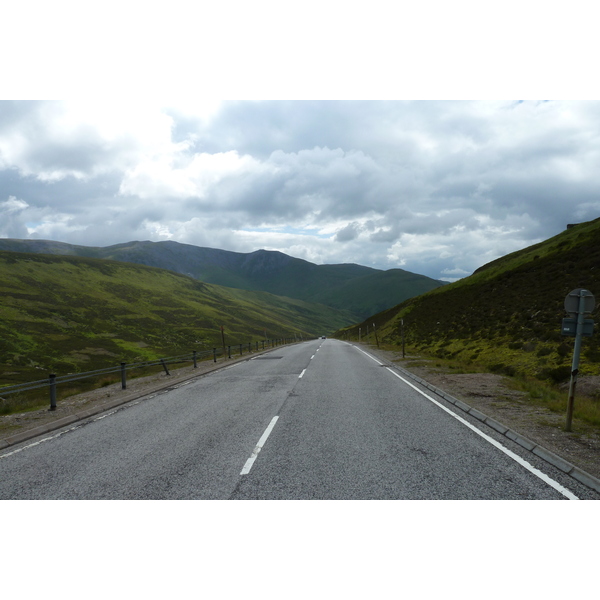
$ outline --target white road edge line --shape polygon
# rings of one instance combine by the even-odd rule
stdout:
[[[249,473],[257,456],[268,438],[271,432],[279,417],[275,415],[259,440],[251,455],[246,462],[240,474],[241,475],[245,475]]]
[[[66,430],[60,432],[52,436],[44,438],[32,443],[2,455],[0,455],[0,459],[5,458],[18,453],[25,450],[36,446],[45,442],[50,441],[78,428],[82,426],[79,424]]]
[[[455,413],[447,408],[394,371],[386,366],[388,371],[446,412],[465,425],[508,456],[567,498],[573,500],[579,499],[576,495],[545,474],[534,467],[528,462],[501,444]]]
[[[369,354],[363,351],[362,349],[358,348],[357,349],[364,354],[369,358],[378,364],[378,365],[383,366],[383,363],[379,362],[376,358]]]

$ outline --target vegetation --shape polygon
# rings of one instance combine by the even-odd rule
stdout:
[[[354,264],[318,265],[277,252],[261,250],[247,254],[194,246],[171,241],[157,242],[130,242],[102,248],[87,247],[43,240],[0,239],[0,250],[101,258],[158,267],[187,275],[204,282],[239,289],[268,292],[277,295],[321,304],[352,313],[347,323],[355,322],[383,309],[393,306],[406,299],[443,285],[443,282],[399,269],[384,271]]]
[[[200,282],[190,277],[151,267],[90,258],[7,252],[0,252],[0,386],[41,379],[51,372],[62,374],[90,371],[125,362],[132,363],[205,350],[222,344],[220,326],[224,326],[226,342],[232,344],[292,336],[312,337],[330,332],[350,321],[349,313],[324,306],[264,293],[225,288]]]
[[[570,377],[574,338],[561,336],[561,320],[565,318],[564,299],[572,289],[586,288],[600,298],[600,219],[577,225],[546,241],[506,256],[486,265],[467,278],[407,300],[395,307],[379,313],[358,324],[338,330],[334,336],[357,340],[360,327],[363,340],[368,326],[372,332],[374,323],[381,342],[391,347],[399,347],[404,331],[405,347],[412,353],[449,360],[528,381],[546,382],[548,387],[568,381]],[[583,340],[579,375],[600,375],[600,332]],[[589,412],[591,420],[598,418],[598,406]]]

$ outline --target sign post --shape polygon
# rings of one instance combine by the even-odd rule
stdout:
[[[593,328],[593,320],[584,318],[593,311],[595,305],[595,299],[592,293],[584,289],[579,288],[570,292],[565,299],[564,308],[571,318],[563,320],[562,335],[575,335],[575,341],[567,407],[566,423],[565,430],[571,432],[575,392],[577,382],[579,362],[582,339],[584,335],[588,336],[592,334]]]
[[[405,356],[405,348],[404,329],[404,321],[402,317],[401,322],[401,330],[402,350],[402,357],[404,360]]]

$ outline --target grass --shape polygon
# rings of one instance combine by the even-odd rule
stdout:
[[[44,387],[15,394],[6,395],[3,399],[0,386],[0,415],[5,415],[31,411],[49,407],[50,401],[49,387]],[[101,374],[80,380],[57,384],[57,394],[58,402],[74,396],[112,385],[121,383],[121,376],[120,372]],[[140,378],[158,374],[164,372],[161,364],[128,368],[126,375],[127,382]],[[192,359],[182,363],[171,363],[167,365],[170,370],[187,365],[192,366]],[[205,361],[212,361],[214,356],[210,355],[197,357],[198,363]]]
[[[231,289],[203,283],[186,276],[155,268],[106,260],[65,256],[0,252],[0,387],[45,378],[51,372],[61,375],[117,366],[122,362],[131,363],[209,350],[222,345],[220,325],[225,327],[226,343],[233,344],[296,336],[306,338],[329,333],[348,321],[345,313],[328,307],[265,293]]]
[[[340,330],[333,335],[357,340],[359,326],[364,337],[366,326],[375,323],[381,342],[400,345],[402,330],[406,343],[418,351],[442,358],[455,358],[467,363],[480,364],[495,372],[528,377],[559,383],[569,378],[575,338],[563,337],[560,332],[562,319],[567,316],[564,310],[564,299],[571,290],[582,287],[600,295],[600,219],[574,227],[544,242],[489,263],[469,277],[405,301],[358,324]],[[581,375],[600,375],[600,335],[598,331],[592,336],[583,340],[580,368]]]
[[[434,367],[442,372],[457,374],[484,373],[493,373],[503,375],[511,388],[523,393],[522,400],[530,405],[543,407],[553,412],[566,416],[566,410],[568,390],[560,388],[558,384],[549,379],[542,380],[515,372],[504,365],[488,365],[471,361],[463,361],[459,358],[441,358],[437,355],[430,355],[424,354],[416,349],[407,347],[407,353],[420,357],[416,360],[411,360],[412,366]],[[579,393],[576,388],[574,411],[574,417],[593,428],[600,434],[600,396],[589,396]],[[384,345],[381,349],[397,351],[397,347],[393,345]]]

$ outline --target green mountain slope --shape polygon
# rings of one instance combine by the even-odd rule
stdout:
[[[401,339],[401,319],[404,319],[404,330],[407,347],[417,351],[484,365],[498,372],[517,373],[559,381],[568,379],[572,357],[573,339],[561,336],[561,321],[565,316],[564,299],[571,290],[581,287],[590,290],[600,300],[600,219],[577,225],[546,241],[503,257],[482,267],[471,276],[402,303],[336,334],[357,338],[360,326],[364,337],[367,325],[376,324],[380,340],[390,344],[399,344]],[[600,374],[600,328],[597,324],[594,336],[583,340],[581,374]]]
[[[279,252],[262,250],[246,254],[208,248],[203,248],[171,241],[157,242],[130,242],[102,248],[79,246],[44,240],[28,240],[0,239],[0,250],[102,258],[153,266],[190,276],[201,281],[239,289],[265,291],[274,294],[351,310],[355,321],[381,310],[395,305],[405,299],[443,285],[443,282],[399,269],[384,271],[354,264],[318,265]]]
[[[9,383],[5,376],[10,373],[10,382],[39,378],[39,370],[61,373],[92,370],[121,362],[134,362],[210,349],[221,344],[220,326],[224,325],[227,343],[234,344],[273,338],[327,334],[350,321],[349,313],[295,299],[279,297],[267,293],[232,289],[200,282],[190,277],[157,268],[99,259],[9,252],[0,252],[0,382]]]

